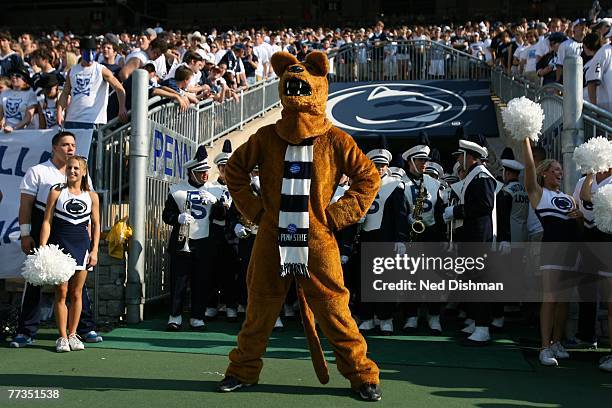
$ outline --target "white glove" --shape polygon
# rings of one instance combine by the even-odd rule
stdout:
[[[219,199],[219,201],[227,208],[229,208],[231,206],[232,200],[230,195],[228,194],[230,193],[223,193]]]
[[[186,224],[190,224],[194,222],[196,220],[195,219],[191,214],[187,213],[181,213],[180,215],[179,213],[178,220],[179,224],[185,225]]]
[[[349,258],[349,257],[345,255],[341,255],[340,260],[341,260],[341,264],[344,265],[348,262]]]
[[[448,206],[444,211],[443,215],[443,219],[445,223],[449,223],[450,221],[454,219],[454,206]]]
[[[248,232],[244,226],[242,224],[238,223],[237,223],[234,228],[235,235],[239,238],[243,238],[247,236],[248,236]]]
[[[511,252],[511,243],[506,241],[503,241],[499,243],[499,247],[498,248],[499,252],[503,255],[509,255]]]
[[[401,243],[395,243],[394,250],[394,252],[398,255],[404,255],[406,252],[406,248],[405,244],[400,242]]]
[[[205,190],[201,190],[200,192],[200,196],[204,205],[213,204],[217,202],[217,198],[211,193]]]

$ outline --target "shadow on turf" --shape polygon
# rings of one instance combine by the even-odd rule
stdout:
[[[210,392],[219,393],[215,390],[218,382],[204,380],[200,381],[182,380],[101,377],[79,376],[77,384],[74,376],[54,375],[18,374],[0,374],[0,385],[4,387],[55,387],[72,390],[83,391],[123,391],[138,390]],[[259,384],[253,387],[237,391],[244,394],[254,392],[261,393],[299,395],[306,395],[347,396],[358,397],[348,388],[323,386],[319,387],[294,385]]]

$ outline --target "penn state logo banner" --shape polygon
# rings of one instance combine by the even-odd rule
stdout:
[[[0,134],[0,190],[2,194],[2,199],[0,203],[0,261],[0,279],[15,277],[20,277],[21,269],[25,256],[21,250],[19,239],[20,233],[18,218],[20,195],[19,185],[28,168],[48,160],[51,156],[51,140],[58,130],[50,129],[48,130],[22,130]],[[92,136],[92,130],[81,130],[75,129],[70,131],[76,135],[77,155],[88,157]],[[78,211],[77,204],[73,203],[69,210]]]

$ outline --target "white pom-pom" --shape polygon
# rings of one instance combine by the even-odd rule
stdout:
[[[74,275],[77,264],[73,257],[63,252],[58,245],[49,244],[36,249],[34,254],[28,255],[22,268],[22,275],[26,281],[35,286],[52,285],[58,285],[67,281]]]
[[[600,188],[599,188],[592,198],[593,204],[593,208],[594,222],[598,229],[605,233],[612,234],[612,184],[608,184]]]
[[[595,173],[607,170],[612,167],[612,143],[604,137],[599,136],[591,139],[574,149],[573,158],[577,166],[577,170],[583,173]]]
[[[526,137],[535,142],[537,142],[542,129],[544,118],[544,113],[540,105],[532,101],[525,97],[520,97],[509,101],[506,108],[501,111],[502,119],[505,127],[509,132],[512,138],[522,142]]]

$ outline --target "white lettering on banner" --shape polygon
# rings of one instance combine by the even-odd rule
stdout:
[[[0,206],[0,264],[0,279],[20,276],[22,263],[26,257],[21,250],[19,239],[20,235],[18,217],[20,194],[19,186],[28,168],[45,161],[51,157],[51,139],[57,132],[56,128],[47,130],[20,130],[9,133],[0,133],[0,190],[3,196]],[[77,154],[87,156],[91,144],[92,130],[85,130],[75,129],[70,131],[76,135]]]
[[[150,124],[156,127],[152,129],[152,142],[150,158],[150,167],[149,171],[151,176],[158,178],[185,179],[185,174],[184,164],[193,158],[192,152],[195,152],[195,143],[184,137],[152,123]]]

